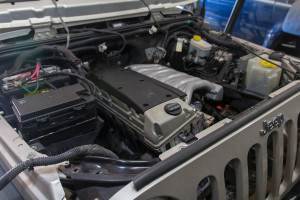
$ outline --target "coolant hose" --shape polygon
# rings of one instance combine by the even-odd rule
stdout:
[[[74,148],[68,151],[58,155],[54,156],[46,157],[42,157],[30,159],[20,163],[16,166],[5,173],[0,179],[0,191],[8,184],[19,174],[25,170],[27,169],[31,169],[34,167],[42,166],[46,166],[60,163],[74,158],[79,156],[94,155],[113,158],[118,159],[117,155],[111,151],[99,145],[94,144],[92,145],[85,145],[77,147]]]

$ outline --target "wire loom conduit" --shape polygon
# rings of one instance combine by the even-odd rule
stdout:
[[[27,160],[18,164],[18,165],[11,169],[3,175],[0,179],[0,191],[8,184],[19,174],[22,172],[27,169],[32,170],[34,166],[35,167],[42,166],[46,166],[60,163],[71,159],[76,157],[89,155],[100,156],[118,159],[117,155],[111,151],[99,145],[94,144],[92,145],[85,145],[78,147],[76,147],[64,153],[55,156],[45,157],[36,158]]]

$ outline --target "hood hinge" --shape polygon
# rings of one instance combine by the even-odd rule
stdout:
[[[52,26],[52,18],[50,17],[43,17],[45,18],[41,18],[37,19],[37,18],[30,19],[30,22],[31,26],[34,30],[35,31],[33,40],[36,41],[44,40],[47,39],[56,38],[56,28],[55,30]]]

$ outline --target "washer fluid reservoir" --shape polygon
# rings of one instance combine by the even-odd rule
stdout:
[[[246,73],[245,89],[247,92],[255,94],[262,97],[267,97],[275,88],[279,86],[282,70],[281,68],[274,65],[274,63],[280,66],[281,66],[281,62],[276,61],[268,59],[268,55],[264,54],[263,53],[262,57],[267,59],[271,61],[272,63],[266,61],[258,57],[254,57],[254,58],[248,60],[247,68]]]

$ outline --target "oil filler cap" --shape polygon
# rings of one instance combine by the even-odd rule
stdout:
[[[180,114],[181,114],[182,110],[181,105],[177,103],[168,103],[170,104],[166,104],[164,107],[165,112],[168,114],[176,116]]]

